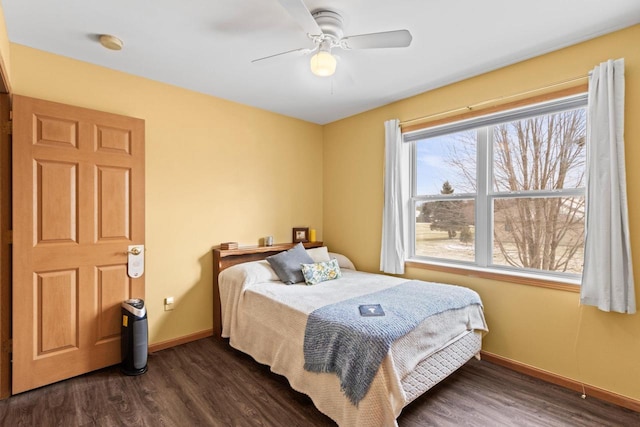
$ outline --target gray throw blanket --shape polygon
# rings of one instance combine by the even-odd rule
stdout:
[[[322,307],[314,311],[309,315],[306,326],[304,341],[305,370],[313,372],[336,373],[339,377],[342,390],[352,403],[357,406],[359,402],[367,393],[375,375],[394,341],[405,335],[430,316],[449,310],[462,308],[472,304],[482,304],[477,292],[464,287],[424,282],[415,280],[404,282],[394,287]],[[385,312],[385,316],[360,316],[359,306],[365,304],[380,304]]]

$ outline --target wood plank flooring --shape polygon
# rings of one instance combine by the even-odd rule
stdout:
[[[274,374],[248,356],[231,348],[226,340],[208,338],[158,352],[149,356],[149,371],[141,376],[129,377],[122,375],[116,366],[18,395],[0,402],[0,426],[6,426],[316,426],[336,426],[329,418],[317,411],[308,397],[292,390],[285,378]],[[400,427],[454,426],[640,426],[640,414],[593,398],[581,399],[578,394],[486,362],[472,360],[458,371],[404,409],[398,421]]]

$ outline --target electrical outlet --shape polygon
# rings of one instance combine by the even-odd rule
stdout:
[[[164,309],[165,311],[169,311],[173,310],[174,298],[172,297],[166,297],[164,300]]]

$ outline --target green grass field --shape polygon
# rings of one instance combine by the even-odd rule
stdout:
[[[474,242],[468,243],[462,243],[459,239],[459,234],[454,238],[450,239],[446,231],[430,230],[430,223],[416,223],[416,255],[470,262],[475,262],[475,247]],[[583,249],[579,249],[570,262],[566,273],[581,274],[582,270],[583,256]],[[493,263],[498,265],[509,266],[497,245],[494,245],[494,258]],[[517,249],[514,244],[511,249],[507,246],[507,250],[513,250],[517,256]]]

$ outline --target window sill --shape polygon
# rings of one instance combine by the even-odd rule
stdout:
[[[468,267],[447,265],[415,260],[407,260],[404,265],[408,267],[442,272],[480,278],[497,280],[507,282],[572,292],[580,293],[580,286],[578,281],[572,281],[568,278],[565,282],[560,279],[552,279],[523,274],[519,275],[511,272],[506,272],[499,270],[479,269]]]

